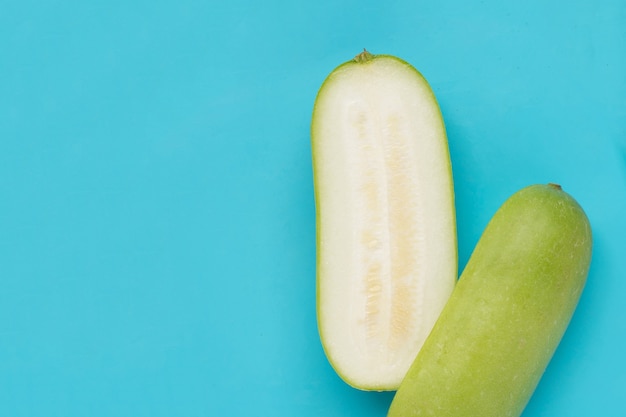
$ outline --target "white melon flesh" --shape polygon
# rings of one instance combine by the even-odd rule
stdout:
[[[312,140],[317,219],[317,300],[319,331],[327,357],[338,374],[350,385],[364,390],[394,390],[398,387],[450,295],[456,282],[457,268],[456,234],[452,175],[445,129],[437,102],[427,82],[412,66],[398,58],[364,53],[330,73],[320,90],[315,103],[312,125]]]

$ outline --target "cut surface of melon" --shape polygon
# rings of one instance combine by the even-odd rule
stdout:
[[[317,219],[317,294],[318,326],[325,352],[334,369],[350,385],[365,390],[392,390],[398,387],[451,293],[456,281],[457,267],[456,234],[451,166],[444,125],[435,97],[425,79],[409,64],[394,57],[364,53],[331,73],[318,93],[313,113],[312,140]]]

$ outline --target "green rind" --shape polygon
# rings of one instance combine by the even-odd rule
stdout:
[[[592,237],[588,218],[576,201],[557,186],[551,184],[528,187],[513,195],[498,211],[490,222],[475,249],[449,301],[395,396],[388,415],[392,417],[428,416],[447,417],[517,417],[522,413],[567,327],[585,284],[591,259]]]
[[[395,56],[386,54],[374,54],[364,51],[352,59],[336,67],[324,80],[317,94],[312,112],[311,133],[312,160],[314,184],[318,183],[316,171],[316,122],[317,104],[320,98],[330,86],[339,72],[349,70],[351,66],[369,65],[377,60],[386,59],[392,60],[411,70],[427,87],[432,101],[439,114],[447,156],[448,175],[451,180],[449,192],[451,196],[452,206],[449,211],[452,215],[454,246],[457,247],[456,238],[457,234],[456,223],[456,214],[454,201],[454,188],[452,168],[445,126],[441,110],[435,95],[430,85],[423,75],[414,67],[404,60]],[[382,385],[370,385],[364,386],[340,373],[327,352],[324,343],[321,343],[330,364],[344,382],[354,388],[369,391],[383,391],[394,390],[398,387],[390,387]],[[320,254],[320,197],[318,187],[314,187],[314,192],[316,219],[316,253]],[[316,308],[317,322],[320,323],[319,310],[319,275],[316,277]],[[320,256],[316,258],[316,270],[319,274]],[[455,265],[458,265],[458,251],[455,251]],[[323,340],[323,336],[320,331],[319,337]]]

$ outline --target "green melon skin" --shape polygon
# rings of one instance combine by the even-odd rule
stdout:
[[[519,417],[523,411],[563,335],[575,309],[584,286],[590,265],[592,249],[592,233],[588,219],[580,205],[557,184],[529,186],[511,196],[495,214],[480,239],[450,299],[397,391],[388,413],[389,417],[433,416],[440,417]]]

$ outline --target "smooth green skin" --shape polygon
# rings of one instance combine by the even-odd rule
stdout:
[[[528,402],[565,331],[577,304],[585,283],[591,259],[592,235],[588,219],[579,204],[558,186],[550,184],[530,186],[514,194],[498,211],[488,225],[476,247],[449,301],[394,397],[388,416],[393,417],[427,416],[448,417],[494,417],[519,416]]]

